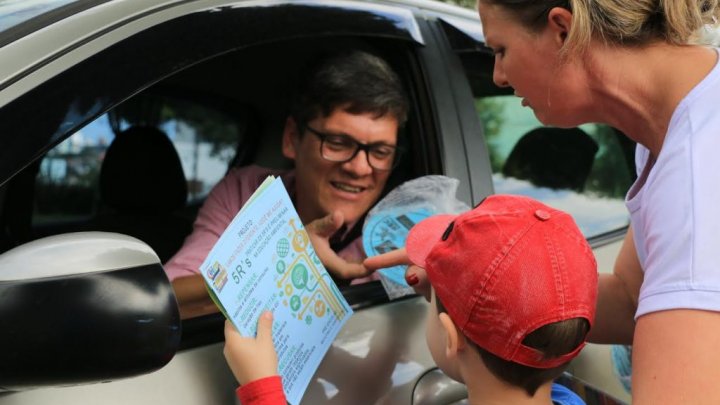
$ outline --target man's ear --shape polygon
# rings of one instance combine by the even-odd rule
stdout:
[[[288,117],[283,131],[282,144],[282,150],[283,156],[289,159],[295,160],[297,153],[297,148],[299,144],[300,136],[298,127],[296,122],[292,117]]]
[[[467,344],[465,337],[458,329],[447,313],[444,312],[439,314],[440,323],[445,330],[447,338],[446,355],[449,359],[455,357],[460,352],[464,350]]]
[[[548,23],[547,27],[551,30],[555,39],[560,47],[564,45],[569,33],[572,23],[572,13],[568,10],[561,7],[553,7],[548,14]]]

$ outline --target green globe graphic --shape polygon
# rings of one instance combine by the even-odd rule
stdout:
[[[289,252],[289,241],[285,238],[280,238],[282,239],[278,240],[276,248],[277,248],[277,254],[281,257],[286,257]]]

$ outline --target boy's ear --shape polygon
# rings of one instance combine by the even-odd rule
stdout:
[[[572,23],[572,13],[567,9],[560,7],[553,7],[548,14],[548,27],[552,32],[553,36],[561,48],[563,46],[570,30]]]
[[[464,350],[467,344],[465,337],[459,330],[447,313],[440,313],[439,316],[440,322],[446,333],[447,339],[446,354],[448,358],[456,357],[459,351],[460,352]]]
[[[300,137],[299,130],[296,122],[292,117],[288,117],[286,121],[285,126],[283,131],[282,144],[282,150],[283,156],[289,159],[295,160],[297,153],[297,147],[299,143]]]

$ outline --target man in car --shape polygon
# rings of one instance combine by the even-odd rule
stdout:
[[[400,154],[397,144],[398,130],[406,120],[408,103],[399,78],[385,61],[366,52],[354,51],[324,58],[309,68],[296,93],[282,134],[282,154],[294,162],[294,170],[282,171],[253,166],[234,168],[216,185],[199,211],[193,230],[178,253],[165,264],[166,271],[173,284],[184,318],[214,311],[214,305],[208,297],[198,268],[225,229],[247,200],[268,175],[280,176],[310,237],[317,254],[337,283],[342,284],[368,276],[368,271],[361,263],[365,256],[360,235],[364,215],[377,201]]]

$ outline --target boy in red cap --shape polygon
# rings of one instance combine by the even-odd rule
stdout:
[[[427,340],[433,359],[448,376],[467,385],[470,403],[555,404],[583,404],[582,400],[564,387],[552,383],[582,348],[594,317],[597,291],[596,263],[590,247],[570,216],[527,197],[494,194],[470,211],[459,215],[438,215],[421,222],[411,229],[406,242],[407,257],[412,265],[424,268],[433,289],[427,323]],[[236,377],[243,385],[237,392],[244,404],[284,404],[280,382],[277,376],[270,332],[271,318],[265,314],[259,322],[257,339],[240,337],[231,325],[226,323],[226,340],[225,355]]]

